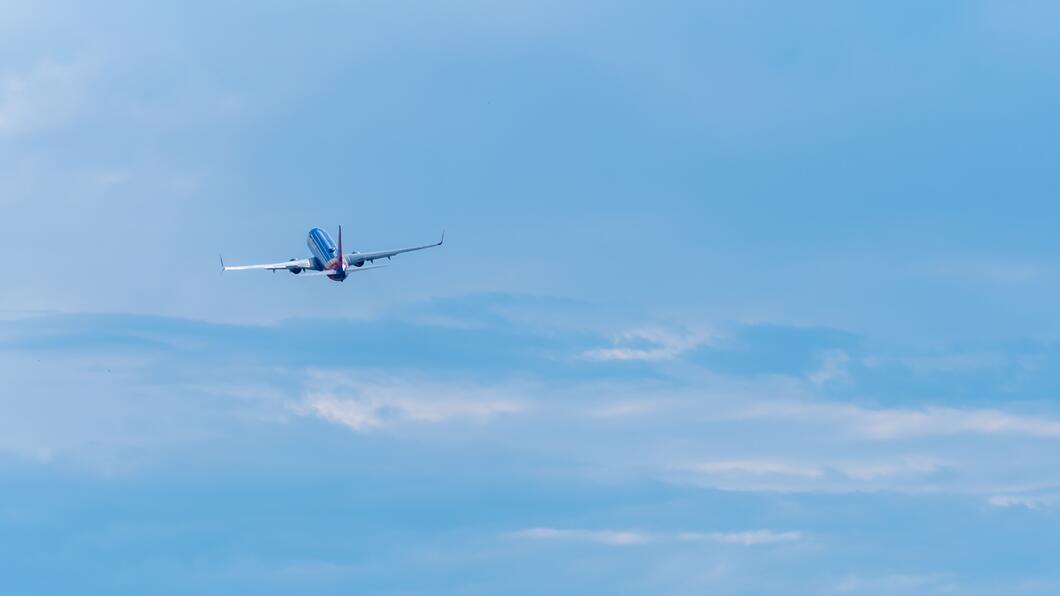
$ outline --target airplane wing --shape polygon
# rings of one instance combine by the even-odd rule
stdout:
[[[314,265],[310,259],[293,260],[277,263],[248,265],[234,266],[226,266],[221,259],[222,271],[249,270],[270,270],[274,271],[278,270],[301,269],[311,269]]]
[[[299,277],[310,277],[334,275],[336,274],[336,270],[311,270],[305,271],[299,274]],[[362,271],[387,267],[387,265],[377,265],[375,266],[367,266],[359,268],[348,269],[344,270],[346,274]]]
[[[373,262],[376,260],[386,258],[388,259],[399,254],[440,246],[444,243],[445,232],[443,231],[441,239],[438,243],[435,243],[412,247],[383,251],[356,253],[346,253],[344,256],[348,265],[355,265],[356,263]]]

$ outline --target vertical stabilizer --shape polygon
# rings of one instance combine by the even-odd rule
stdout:
[[[338,252],[337,257],[336,270],[340,272],[344,272],[346,268],[345,256],[343,251],[342,230],[342,226],[339,224],[338,231],[338,246],[337,248]]]

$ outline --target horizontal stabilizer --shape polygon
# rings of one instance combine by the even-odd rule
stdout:
[[[338,273],[334,270],[324,270],[320,271],[316,270],[307,270],[297,275],[311,277],[322,276],[335,275]],[[346,269],[344,273],[348,274],[373,269],[385,268],[388,265],[378,265],[374,266],[366,266],[358,268],[352,267]]]

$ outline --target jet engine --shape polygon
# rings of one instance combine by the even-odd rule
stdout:
[[[293,274],[298,274],[302,272],[304,268],[298,267],[292,267],[287,269]],[[292,258],[288,260],[291,261],[295,261],[298,259]]]

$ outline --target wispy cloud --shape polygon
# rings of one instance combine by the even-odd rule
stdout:
[[[316,416],[361,431],[393,424],[414,422],[425,423],[437,423],[453,420],[467,420],[482,423],[498,415],[515,413],[524,409],[526,405],[500,392],[478,387],[425,382],[419,383],[387,378],[367,373],[363,375],[347,375],[315,373],[313,385],[300,402],[292,406],[297,413]]]
[[[585,410],[586,414],[591,417],[600,418],[621,418],[638,416],[647,414],[659,409],[662,405],[659,400],[650,400],[642,399],[640,400],[625,400],[602,404],[593,406]]]
[[[59,126],[70,120],[82,104],[87,85],[95,69],[87,63],[63,63],[43,60],[25,72],[8,74],[0,79],[0,135],[11,135]]]
[[[850,359],[849,355],[843,350],[831,350],[824,354],[820,368],[809,375],[808,378],[811,382],[817,385],[822,385],[835,380],[845,379],[849,377],[848,366]]]
[[[997,410],[964,410],[949,408],[929,408],[922,410],[863,410],[850,412],[850,423],[854,432],[869,437],[883,439],[900,437],[967,433],[974,434],[1010,434],[1037,437],[1060,437],[1060,420],[1012,414]]]
[[[521,539],[585,542],[614,546],[626,546],[650,543],[671,542],[710,542],[748,546],[794,542],[804,539],[800,532],[777,532],[769,530],[758,530],[735,532],[649,532],[625,530],[607,530],[561,529],[549,527],[536,527],[513,532],[513,536]]]
[[[720,461],[699,463],[687,466],[691,469],[710,474],[743,474],[759,476],[766,475],[793,476],[803,478],[817,478],[824,475],[824,469],[818,466],[778,461],[752,460],[742,460],[740,461]]]
[[[344,399],[331,395],[315,395],[307,398],[302,412],[308,411],[322,418],[336,422],[355,430],[362,430],[390,423],[405,422],[441,422],[453,419],[468,419],[481,422],[499,414],[518,412],[522,407],[512,402],[500,402],[449,401],[435,402],[425,399],[398,399],[371,397]]]
[[[951,576],[939,574],[920,575],[912,574],[892,574],[876,577],[867,577],[856,575],[849,575],[838,580],[831,591],[844,594],[856,594],[860,593],[883,594],[910,593],[914,594],[935,593],[954,593],[958,587]]]
[[[752,531],[729,532],[685,533],[677,534],[676,539],[683,541],[706,541],[747,546],[763,545],[796,542],[804,539],[804,535],[799,532],[779,532],[768,530],[754,530]]]
[[[924,456],[901,457],[822,461],[790,460],[734,460],[701,462],[673,466],[679,470],[691,472],[693,482],[705,484],[722,490],[799,492],[806,491],[838,492],[857,491],[889,486],[894,487],[893,481],[902,481],[903,485],[909,482],[928,478],[953,465],[940,459]]]
[[[934,474],[942,470],[954,467],[951,463],[937,458],[925,456],[914,456],[889,459],[848,460],[830,463],[829,467],[849,479],[868,482],[898,477],[923,476]]]
[[[711,335],[700,331],[675,332],[658,327],[645,327],[621,333],[612,339],[612,346],[588,350],[581,355],[586,359],[601,361],[661,361],[675,358],[686,352],[709,342]]]
[[[1001,508],[1024,508],[1032,510],[1036,510],[1052,508],[1060,503],[1060,495],[1022,495],[1000,494],[988,497],[987,502],[990,506]]]
[[[935,407],[919,409],[875,409],[853,406],[819,403],[765,402],[752,406],[736,417],[782,419],[796,422],[825,423],[853,436],[882,440],[908,437],[962,434],[1006,434],[1048,438],[1060,436],[1060,419],[1017,414],[993,409],[966,409]]]
[[[617,546],[634,545],[654,541],[654,536],[643,532],[633,531],[599,530],[569,529],[560,529],[548,527],[534,527],[514,532],[513,536],[525,539],[587,542]]]

